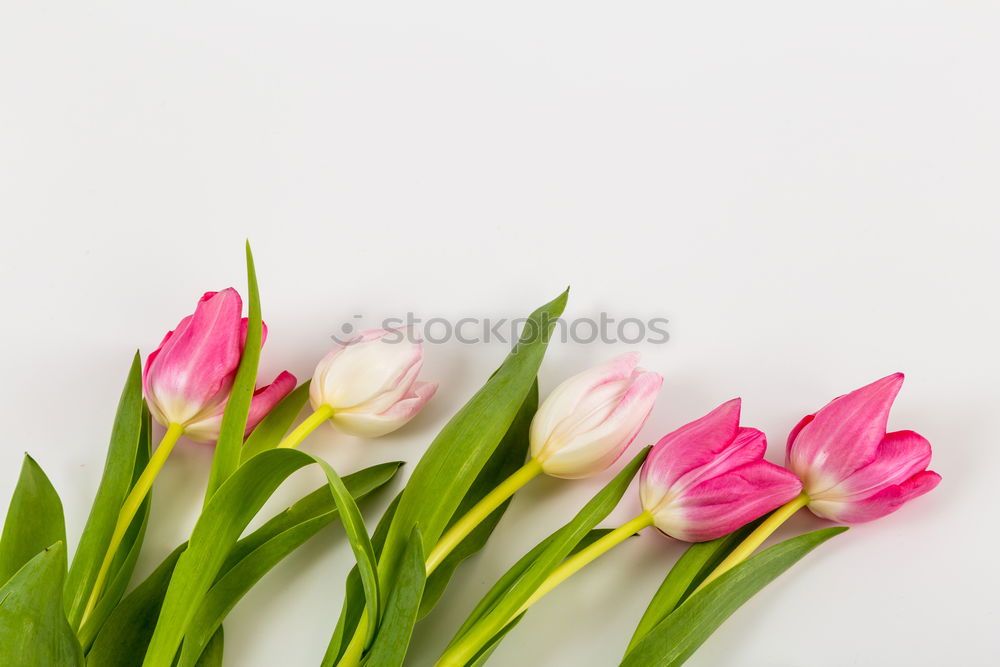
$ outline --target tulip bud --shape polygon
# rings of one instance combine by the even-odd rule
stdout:
[[[806,416],[792,431],[788,440],[786,465],[800,477],[809,500],[808,508],[819,517],[846,523],[859,523],[879,518],[897,510],[906,502],[933,489],[941,479],[937,473],[927,470],[931,457],[931,446],[927,440],[913,431],[886,432],[888,414],[904,380],[903,374],[896,373],[835,399],[813,415]]]
[[[628,353],[567,379],[556,388],[540,406],[532,422],[529,433],[531,457],[540,463],[545,474],[566,478],[583,478],[604,470],[616,461],[636,437],[652,408],[663,380],[661,375],[637,368],[639,353]]]
[[[217,440],[222,418],[242,355],[246,337],[247,319],[241,317],[243,303],[235,289],[228,288],[220,292],[207,292],[200,300],[193,315],[183,318],[173,331],[168,332],[158,348],[148,356],[143,373],[143,386],[152,416],[162,425],[178,424],[190,439],[201,442],[211,442]],[[257,390],[252,399],[247,425],[247,433],[283,398],[295,388],[296,378],[288,372],[282,372],[271,384]],[[266,339],[266,326],[262,334]]]
[[[310,397],[313,408],[317,410],[324,406],[333,411],[330,420],[344,432],[365,437],[378,437],[400,428],[419,412],[436,391],[437,383],[416,381],[422,365],[422,344],[408,342],[405,329],[368,330],[345,344],[337,344],[317,366],[310,388]]]
[[[739,426],[741,402],[738,398],[724,403],[707,415],[667,435],[654,445],[644,464],[640,478],[640,495],[642,506],[653,518],[654,525],[665,534],[683,541],[696,542],[711,540],[729,533],[796,497],[801,489],[801,482],[792,473],[763,459],[766,449],[766,437],[760,430]]]

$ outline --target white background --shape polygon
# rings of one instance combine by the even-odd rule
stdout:
[[[244,285],[242,242],[253,239],[270,335],[263,361],[268,380],[283,367],[306,379],[338,328],[358,313],[370,327],[386,316],[517,317],[572,284],[569,317],[668,317],[671,340],[663,345],[554,344],[541,371],[543,393],[571,373],[632,347],[667,378],[661,399],[641,438],[645,444],[736,394],[745,398],[744,423],[766,429],[777,462],[790,426],[829,398],[899,369],[909,375],[890,425],[918,430],[933,442],[941,487],[888,518],[856,528],[820,549],[735,614],[688,664],[699,666],[992,665],[998,652],[996,490],[997,336],[1000,6],[987,2],[588,3],[60,2],[7,0],[0,9],[0,282],[2,289],[0,504],[10,497],[25,449],[37,458],[61,493],[75,544],[99,477],[115,403],[133,348],[148,353],[206,289]],[[651,532],[617,549],[545,599],[494,655],[496,665],[614,665],[652,593],[683,546]],[[351,556],[338,528],[329,528],[274,570],[225,622],[228,666],[317,665],[335,621]],[[580,482],[540,480],[519,495],[487,550],[462,567],[438,611],[416,629],[412,664],[429,665],[479,596],[525,550],[564,522],[609,476]],[[428,441],[501,360],[505,346],[449,344],[428,345],[424,376],[442,383],[438,396],[407,429],[378,441],[362,442],[325,428],[306,445],[346,472],[381,460],[416,460]],[[206,479],[211,449],[185,442],[161,476],[140,575],[149,571],[190,530]],[[304,474],[290,481],[271,512],[320,483]],[[638,510],[631,493],[607,525]],[[388,496],[365,505],[371,526]],[[823,524],[803,516],[784,535]]]

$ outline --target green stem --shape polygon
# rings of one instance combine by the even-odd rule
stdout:
[[[525,611],[553,589],[591,562],[636,533],[648,527],[653,525],[653,515],[645,511],[634,518],[598,539],[588,546],[567,559],[547,577],[531,596],[512,617],[515,618]]]
[[[183,433],[184,428],[181,424],[171,423],[143,471],[123,503],[110,541],[80,621],[81,628],[96,605],[105,584],[111,566],[119,546],[136,514],[177,441]]]
[[[642,513],[602,537],[567,559],[546,578],[529,598],[508,621],[512,621],[556,587],[591,562],[639,531],[653,524],[653,515],[646,511]],[[464,667],[484,647],[491,637],[479,634],[473,629],[470,633],[443,654],[434,667]]]
[[[333,415],[333,408],[325,404],[320,406],[294,429],[279,443],[278,448],[296,448],[309,434]]]
[[[534,459],[530,459],[527,463],[502,482],[474,506],[447,530],[434,547],[426,560],[426,574],[431,574],[458,545],[485,519],[504,502],[532,479],[542,472],[542,464]]]
[[[368,621],[367,610],[363,610],[353,636],[344,653],[336,665],[339,667],[356,667],[360,665],[363,654],[365,639],[368,629]]]
[[[776,510],[763,522],[702,581],[692,594],[696,593],[723,574],[742,562],[752,554],[758,547],[786,521],[800,509],[806,506],[810,498],[803,492],[786,504]]]

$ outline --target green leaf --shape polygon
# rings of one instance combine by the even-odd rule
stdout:
[[[815,531],[781,542],[744,561],[690,597],[659,623],[625,656],[621,667],[675,667],[684,663],[707,638],[740,606],[821,543],[845,531],[847,527],[835,527]]]
[[[380,573],[385,581],[392,581],[403,549],[414,527],[419,525],[423,535],[425,552],[429,552],[452,519],[458,507],[514,420],[532,386],[553,328],[566,303],[568,291],[534,312],[527,320],[520,340],[500,367],[485,384],[448,423],[431,444],[415,468],[403,492],[379,563]]]
[[[726,536],[713,540],[691,545],[673,566],[652,599],[638,625],[626,651],[630,651],[645,635],[689,596],[697,587],[764,519],[761,518],[746,525]]]
[[[20,476],[12,498],[0,538],[0,582],[6,582],[30,560],[56,542],[65,543],[65,527],[62,505],[58,495],[43,471],[29,455],[25,454]],[[65,549],[60,549],[59,554],[65,560]],[[66,567],[63,561],[62,568]]]
[[[220,486],[203,511],[193,530],[187,548],[180,556],[165,597],[158,621],[143,664],[149,666],[168,665],[172,662],[192,619],[241,533],[278,486],[295,471],[312,463],[318,464],[325,474],[359,566],[370,616],[378,619],[378,584],[374,552],[357,506],[339,477],[328,464],[317,457],[301,451],[286,448],[263,452],[246,462]]]
[[[236,544],[215,582],[206,595],[190,625],[190,629],[184,639],[180,664],[189,664],[202,652],[228,613],[259,580],[285,557],[337,518],[338,512],[328,486],[323,486],[267,522],[256,531]],[[397,461],[373,466],[343,478],[344,484],[355,500],[359,500],[382,487],[392,479],[402,464]]]
[[[243,352],[223,416],[213,458],[205,500],[206,507],[214,494],[239,466],[249,411],[255,387],[262,342],[262,320],[258,286],[251,249],[248,240],[246,246],[246,257],[248,280],[248,325]]]
[[[66,667],[83,665],[83,654],[63,611],[62,597],[66,561],[65,548],[62,542],[58,542],[36,555],[0,588],[0,663],[6,667],[36,667],[40,665]]]
[[[121,600],[100,629],[87,654],[87,667],[134,667],[141,663],[153,633],[169,582],[179,557],[186,547],[186,543],[177,548],[138,586]]]
[[[356,628],[364,606],[364,594],[357,566],[354,566],[347,577],[345,595],[341,613],[325,654],[321,663],[322,667],[332,667],[340,658]],[[387,535],[389,526],[393,518],[401,496],[397,494],[385,511],[379,521],[372,536],[372,543],[376,556],[380,555]]]
[[[223,663],[224,643],[224,632],[222,627],[220,626],[213,635],[208,645],[203,652],[195,667],[222,667]]]
[[[241,451],[241,464],[258,453],[275,448],[281,441],[285,433],[289,430],[309,398],[309,382],[307,381],[295,389],[277,404],[252,431]]]
[[[399,575],[388,601],[384,618],[367,659],[367,664],[383,667],[400,667],[403,663],[417,618],[425,583],[425,560],[419,528],[414,528],[399,571]]]
[[[481,471],[457,509],[449,526],[460,518],[501,482],[521,467],[526,459],[529,445],[528,432],[538,405],[538,388],[535,382],[503,439]],[[458,566],[463,561],[481,550],[502,518],[509,504],[509,499],[485,519],[447,556],[427,580],[418,618],[426,616],[438,602]]]
[[[141,434],[147,413],[142,397],[141,362],[138,351],[134,357],[119,401],[102,477],[66,579],[64,594],[64,604],[71,627],[79,627],[86,604],[112,536],[122,505],[132,486],[137,460],[142,449]]]
[[[77,634],[79,640],[85,652],[87,652],[103,624],[115,608],[128,587],[143,544],[150,510],[152,491],[144,499],[123,538],[109,569],[110,577],[96,605]],[[144,409],[139,445],[137,449],[132,484],[136,482],[148,463],[151,452],[151,418],[148,410]]]
[[[500,600],[465,632],[463,636],[455,639],[446,654],[454,661],[460,660],[471,661],[483,647],[513,619],[521,607],[549,575],[571,552],[576,545],[602,520],[613,510],[623,495],[648,454],[650,448],[646,447],[634,458],[600,491],[594,496],[574,518],[555,533],[551,540]]]

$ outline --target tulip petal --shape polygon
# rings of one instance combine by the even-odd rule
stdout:
[[[415,366],[418,371],[422,363],[422,346],[408,341],[405,329],[379,330],[365,332],[345,345],[336,345],[318,365],[310,389],[313,406],[328,405],[336,409],[347,409],[354,408],[379,397],[386,392],[396,392],[399,397],[408,389],[404,381],[415,376],[412,371]]]
[[[941,479],[938,473],[928,470],[919,472],[900,484],[884,488],[865,499],[811,501],[808,506],[813,513],[822,518],[844,523],[861,523],[877,519],[896,511],[907,502],[930,491],[937,486]]]
[[[727,534],[791,500],[801,492],[801,482],[794,474],[781,467],[762,460],[756,460],[719,475],[713,475],[690,488],[667,506],[659,509],[654,514],[657,528],[671,537],[690,542],[708,541]]]
[[[873,461],[857,470],[838,484],[829,489],[811,496],[815,501],[827,498],[846,500],[857,497],[863,497],[886,486],[900,484],[917,473],[925,470],[931,461],[931,445],[925,438],[912,431],[898,431],[886,435],[878,447]]]
[[[362,437],[378,437],[398,429],[412,419],[424,406],[436,392],[438,385],[432,382],[414,382],[405,398],[396,402],[387,410],[381,413],[343,411],[334,413],[332,420],[335,425],[346,433]]]
[[[628,448],[634,440],[652,409],[663,380],[662,376],[656,373],[640,371],[633,382],[616,402],[609,415],[598,425],[581,424],[582,430],[564,441],[562,446],[547,454],[542,461],[544,472],[548,475],[565,478],[583,478],[597,473],[611,466]]]
[[[889,411],[903,381],[903,374],[895,373],[832,401],[816,413],[808,423],[800,423],[800,428],[790,440],[787,457],[790,466],[803,480],[806,492],[811,496],[828,489],[874,459],[877,448],[885,434]]]
[[[255,390],[249,410],[245,435],[249,434],[257,425],[278,403],[294,389],[297,383],[296,377],[287,371],[282,371],[270,384]]]
[[[673,488],[682,477],[710,465],[733,443],[739,431],[741,399],[736,398],[722,404],[705,416],[686,425],[661,438],[652,449],[644,465],[641,477],[644,497],[643,503],[646,508],[658,504],[655,496]]]

